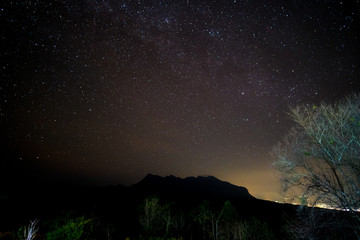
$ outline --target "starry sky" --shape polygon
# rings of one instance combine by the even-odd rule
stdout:
[[[2,182],[8,184],[17,181],[64,181],[96,185],[119,184],[130,185],[140,180],[148,173],[164,176],[171,175],[182,177],[204,175],[212,175],[229,182],[246,187],[254,196],[265,199],[281,200],[278,175],[272,167],[271,149],[293,125],[287,114],[289,107],[301,104],[317,104],[323,101],[331,103],[349,94],[359,91],[360,43],[360,3],[356,0],[197,0],[109,0],[49,1],[33,0],[29,1],[5,1],[0,7],[1,31],[1,81],[0,85],[1,159]]]

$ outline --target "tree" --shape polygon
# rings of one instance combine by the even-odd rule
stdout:
[[[18,235],[21,240],[32,240],[34,239],[36,234],[38,230],[37,223],[38,225],[38,220],[36,219],[32,221],[30,221],[30,223],[27,227],[25,226],[19,229]]]
[[[222,239],[230,239],[234,233],[233,228],[236,221],[237,216],[235,208],[231,205],[230,201],[226,201],[220,211],[213,211],[210,207],[209,202],[205,201],[197,208],[195,215],[195,222],[199,223],[202,229],[202,238],[207,240],[207,235],[211,239],[217,240]]]
[[[140,224],[143,226],[145,233],[150,234],[154,231],[161,228],[161,215],[162,209],[159,203],[159,198],[154,196],[155,197],[150,197],[146,198],[143,207],[143,211],[141,216],[140,217]]]
[[[333,104],[327,104],[323,103],[319,106],[311,106],[305,105],[292,108],[290,114],[295,123],[295,125],[289,133],[278,146],[274,150],[277,159],[273,165],[280,171],[283,190],[285,193],[298,194],[303,201],[312,206],[323,204],[330,208],[334,208],[350,212],[353,216],[355,220],[359,223],[359,218],[356,211],[360,206],[360,94],[355,94]]]
[[[257,219],[253,217],[250,220],[237,222],[237,223],[234,227],[235,233],[236,231],[234,238],[232,239],[249,240],[274,240],[275,236],[266,222],[262,222]]]
[[[111,240],[115,231],[115,229],[112,223],[108,222],[103,226],[103,227],[106,237],[107,240]]]
[[[185,214],[181,211],[175,215],[173,222],[173,225],[177,238],[181,240],[183,239],[183,235],[184,235],[187,222],[186,219]]]
[[[170,204],[165,204],[167,205],[161,206],[161,217],[162,219],[165,223],[165,235],[167,236],[169,234],[170,228],[173,223],[173,216],[171,211],[171,207]]]
[[[236,222],[238,217],[237,214],[236,210],[232,205],[230,201],[226,201],[218,217],[217,226],[217,238],[215,239],[222,239],[227,240],[234,239],[235,237],[236,232],[234,230],[236,226]]]
[[[53,230],[47,233],[46,236],[47,240],[77,240],[82,238],[85,231],[85,227],[88,223],[92,221],[92,219],[88,219],[83,216],[79,217],[71,218],[68,215],[64,218],[56,219],[52,225],[53,229]]]
[[[194,217],[195,222],[199,223],[201,227],[202,230],[202,234],[203,240],[207,239],[206,238],[206,234],[208,231],[207,224],[213,217],[211,216],[213,216],[212,212],[210,208],[210,203],[207,201],[203,201],[199,207],[195,210]]]

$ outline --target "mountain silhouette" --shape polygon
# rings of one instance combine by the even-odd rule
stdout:
[[[96,216],[104,220],[115,223],[120,226],[124,234],[131,234],[139,232],[139,212],[144,205],[145,199],[152,196],[158,196],[161,205],[168,204],[172,206],[174,211],[182,212],[188,216],[202,204],[206,201],[214,213],[220,211],[226,201],[230,201],[232,206],[236,209],[242,219],[249,219],[253,216],[260,220],[274,223],[273,228],[280,232],[280,226],[284,223],[283,215],[295,216],[296,206],[261,200],[252,196],[245,187],[237,186],[212,176],[204,176],[181,178],[173,176],[163,177],[149,174],[136,184],[126,187],[121,185],[102,187],[72,187],[68,185],[53,185],[47,188],[39,188],[35,194],[30,195],[32,189],[21,191],[8,192],[6,198],[0,198],[0,208],[2,215],[0,219],[0,232],[9,229],[14,229],[25,219],[31,219],[35,217],[44,221],[67,211]],[[29,199],[21,197],[25,194],[33,196]]]
[[[148,174],[144,179],[130,187],[131,191],[137,193],[141,193],[145,195],[162,195],[178,199],[190,198],[195,199],[199,198],[206,199],[225,199],[248,200],[253,200],[255,199],[248,191],[245,187],[240,187],[224,181],[222,181],[212,176],[204,176],[181,178],[173,176],[162,177],[156,175]]]

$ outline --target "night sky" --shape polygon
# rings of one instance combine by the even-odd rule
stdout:
[[[322,100],[331,103],[347,95],[360,90],[360,14],[360,2],[355,0],[340,1],[326,0],[224,0],[220,1],[166,0],[124,0],[34,1],[5,1],[0,7],[1,31],[1,81],[0,85],[1,173],[3,183],[8,184],[18,181],[27,184],[32,181],[87,183],[91,185],[134,184],[148,174],[186,176],[211,175],[249,189],[250,193],[259,198],[281,200],[277,173],[272,167],[273,158],[270,154],[271,149],[285,134],[293,124],[287,114],[289,107],[301,104],[319,104]]]

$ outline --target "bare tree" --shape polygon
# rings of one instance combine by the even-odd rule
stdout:
[[[266,222],[262,222],[255,218],[253,218],[247,221],[239,221],[234,224],[234,229],[233,227],[234,235],[233,239],[246,240],[271,240],[275,239],[275,236]]]
[[[285,216],[287,219],[287,224],[283,228],[287,238],[296,240],[297,239],[317,239],[318,236],[325,235],[321,233],[327,228],[329,221],[333,222],[332,223],[336,222],[336,217],[334,213],[325,211],[319,208],[311,208],[311,210],[306,206],[301,205],[298,209],[296,216]]]
[[[235,232],[234,230],[236,226],[236,221],[238,217],[237,214],[236,210],[232,205],[230,201],[226,201],[221,211],[221,216],[219,216],[219,218],[221,217],[221,221],[218,227],[218,239],[225,240],[230,240],[235,238]]]
[[[25,240],[33,240],[35,237],[38,230],[37,223],[38,225],[38,219],[35,219],[30,221],[29,225],[24,227],[19,230],[19,238]]]
[[[207,211],[206,221],[210,223],[211,227],[211,231],[209,235],[212,239],[216,240],[223,239],[228,239],[232,238],[233,230],[233,224],[235,221],[237,216],[236,211],[229,201],[226,201],[220,211],[210,211],[212,210]]]
[[[115,229],[113,225],[113,224],[108,222],[108,224],[107,222],[104,226],[104,230],[106,235],[106,239],[109,240],[111,240],[115,231]]]
[[[283,189],[284,193],[296,194],[308,204],[306,205],[315,206],[321,204],[337,209],[347,211],[353,214],[354,219],[359,223],[359,216],[356,211],[360,208],[360,95],[356,94],[348,97],[333,104],[327,104],[323,103],[319,106],[298,106],[291,109],[291,116],[296,125],[275,149],[275,154],[277,158],[274,166],[280,171]]]
[[[159,198],[157,197],[149,197],[145,199],[145,202],[143,208],[143,213],[140,217],[140,223],[143,227],[146,233],[150,233],[158,228],[160,228],[161,220],[161,214],[162,210],[160,205],[159,202]]]
[[[173,221],[174,228],[176,232],[180,239],[181,240],[183,240],[183,236],[185,231],[186,223],[187,223],[186,221],[185,214],[183,212],[179,212],[174,218],[174,223]]]
[[[229,201],[229,203],[225,203],[224,207],[219,212],[211,210],[209,202],[204,201],[199,207],[197,211],[196,221],[201,225],[203,233],[203,239],[207,239],[207,235],[209,239],[218,240],[219,238],[219,232],[220,224],[222,220],[223,212],[225,211],[225,207],[226,207],[230,205],[231,206]]]
[[[209,231],[208,228],[208,223],[211,222],[212,222],[213,216],[212,212],[210,208],[210,203],[206,201],[203,201],[200,206],[196,209],[195,214],[195,221],[199,223],[202,229],[202,236],[203,240],[204,240],[207,238],[207,234],[211,233],[210,229]]]
[[[165,234],[168,235],[170,230],[170,228],[173,224],[173,222],[174,222],[170,204],[167,204],[161,207],[161,215],[162,219],[165,223]]]

